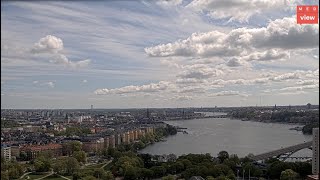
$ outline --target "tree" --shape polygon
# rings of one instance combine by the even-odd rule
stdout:
[[[141,141],[139,141],[133,144],[133,149],[135,150],[139,150],[144,148],[145,146],[145,144]]]
[[[222,151],[218,153],[218,158],[222,164],[223,161],[224,163],[224,160],[229,158],[229,156],[228,152],[224,151]]]
[[[107,171],[105,175],[106,180],[113,180],[114,178],[113,174],[109,171]]]
[[[59,174],[64,175],[72,175],[80,169],[79,163],[75,158],[71,157],[62,157],[58,159],[57,159],[53,165],[53,170]]]
[[[106,172],[105,170],[101,169],[95,169],[93,173],[93,176],[99,179],[111,180],[114,179],[114,178],[111,172],[109,171]]]
[[[42,156],[40,156],[36,158],[34,162],[35,171],[38,172],[45,172],[49,171],[51,167],[51,163],[50,159],[46,158]]]
[[[220,176],[215,179],[216,180],[230,180],[230,179],[224,176]]]
[[[267,170],[268,174],[269,174],[270,178],[280,178],[281,172],[287,170],[285,169],[290,169],[292,168],[289,163],[278,161],[280,162],[275,162],[270,165]]]
[[[175,176],[171,175],[169,175],[164,177],[163,176],[162,180],[175,180],[176,179]]]
[[[83,176],[82,180],[97,180],[97,178],[93,177],[95,176],[89,175],[84,177]]]
[[[181,159],[183,160],[179,160],[177,161],[183,163],[184,167],[184,169],[185,169],[191,166],[192,164],[192,162],[190,160],[186,159]]]
[[[79,163],[75,158],[71,157],[67,157],[66,159],[65,157],[65,163],[67,167],[66,169],[66,173],[67,175],[71,175],[79,169],[80,167]]]
[[[164,167],[160,166],[155,166],[150,169],[151,170],[154,172],[154,177],[161,177],[165,175],[166,173],[166,169]]]
[[[227,178],[233,180],[237,179],[236,178],[236,177],[232,170],[229,170],[227,174]]]
[[[64,159],[60,158],[59,159],[58,158],[52,166],[54,172],[56,172],[61,175],[65,175],[66,173],[66,165]]]
[[[229,171],[230,173],[231,168],[226,165],[222,164],[217,164],[219,165],[215,165],[216,170],[221,173],[218,175],[227,175],[228,173]]]
[[[9,175],[7,171],[1,171],[1,180],[9,180]]]
[[[70,155],[74,153],[76,151],[81,151],[82,147],[82,146],[81,142],[77,141],[72,141],[70,142],[64,143],[62,146],[63,153],[66,155]]]
[[[137,169],[131,165],[127,165],[125,168],[124,173],[124,178],[129,180],[133,180],[137,179]]]
[[[77,159],[78,162],[86,163],[86,157],[87,159],[86,154],[84,151],[77,151],[73,152],[72,158],[73,156],[76,160]]]
[[[150,167],[155,166],[155,162],[153,161],[152,160],[152,155],[148,154],[141,154],[139,155],[138,155],[143,161],[145,167],[148,168],[152,168]]]
[[[281,172],[280,180],[293,180],[297,178],[298,176],[298,174],[297,173],[290,169],[286,169],[286,170]]]
[[[25,169],[24,165],[17,163],[19,162],[13,161],[8,162],[2,161],[1,164],[1,179],[17,179],[24,173]]]
[[[154,175],[153,171],[149,169],[144,168],[140,168],[139,171],[140,176],[142,179],[147,178],[148,179],[153,177]]]
[[[176,173],[179,173],[183,171],[184,169],[184,164],[183,163],[179,161],[180,162],[175,162],[173,165],[176,171]]]
[[[312,167],[311,163],[305,162],[296,162],[295,165],[296,163],[296,168],[293,170],[300,174],[300,176],[304,177],[310,174],[312,174]]]

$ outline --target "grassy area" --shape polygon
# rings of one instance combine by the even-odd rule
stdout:
[[[58,176],[58,177],[53,176],[49,176],[49,177],[42,179],[45,180],[67,180],[63,178]]]
[[[33,179],[37,179],[47,175],[48,174],[34,174],[32,173],[27,175],[23,178],[26,179],[28,179],[28,175],[29,176],[31,180]]]
[[[59,176],[52,175],[48,177],[43,179],[44,180],[67,180]],[[71,179],[72,179],[72,176],[64,176]]]
[[[86,166],[85,169],[93,169],[100,168],[106,163],[100,163],[98,164],[94,164]]]
[[[110,163],[104,167],[104,170],[109,171],[114,164],[114,162],[112,162]]]

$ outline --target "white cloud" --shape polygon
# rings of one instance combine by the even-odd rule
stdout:
[[[293,92],[278,92],[279,95],[295,95],[304,94],[308,94],[304,91],[295,91]]]
[[[202,12],[208,15],[214,19],[223,19],[227,18],[230,21],[234,21],[247,22],[249,18],[254,15],[259,14],[263,12],[273,11],[278,10],[278,11],[287,8],[287,6],[284,2],[288,0],[194,0],[186,7],[192,10]],[[294,0],[299,1],[301,0]]]
[[[272,77],[269,77],[269,80],[276,81],[288,80],[293,79],[300,79],[301,77],[301,73],[295,72],[293,73],[287,73]]]
[[[37,86],[46,86],[52,88],[56,87],[55,86],[55,82],[51,81],[46,82],[34,81],[33,80],[33,84]]]
[[[282,88],[279,90],[284,91],[301,91],[307,89],[317,89],[319,88],[319,84],[315,84],[311,85],[307,85],[299,86],[295,86]]]
[[[222,75],[225,73],[221,70],[216,68],[213,68],[207,65],[203,64],[195,64],[193,65],[188,65],[183,67],[184,70],[180,73],[177,76],[184,79],[206,79]]]
[[[182,101],[186,101],[191,100],[194,98],[192,96],[184,95],[176,95],[172,97],[166,100]]]
[[[87,83],[88,81],[84,79],[85,80],[82,80],[83,83]]]
[[[56,56],[55,56],[53,60],[50,60],[51,63],[57,64],[64,65],[68,67],[75,68],[81,68],[86,67],[90,64],[91,60],[88,59],[74,62],[75,61],[70,61],[67,57],[61,54],[60,54]]]
[[[233,58],[231,59],[228,61],[227,61],[226,65],[230,67],[241,67],[239,66],[249,67],[247,68],[251,67],[251,64],[243,60],[237,58]]]
[[[35,44],[31,51],[33,53],[42,53],[53,54],[52,58],[49,62],[60,65],[63,65],[67,67],[76,68],[81,68],[86,67],[90,64],[91,60],[89,59],[78,61],[73,61],[69,60],[66,56],[61,53],[64,47],[63,48],[63,43],[62,39],[59,38],[51,35],[47,35],[46,37],[40,39],[39,42],[35,43]]]
[[[131,93],[144,92],[149,93],[161,91],[165,90],[170,87],[170,83],[165,81],[161,81],[157,83],[153,83],[146,85],[138,86],[134,86],[132,85],[119,88],[109,89],[97,89],[94,93],[98,95],[113,94],[122,94]]]
[[[242,96],[246,97],[249,95],[245,93],[241,93],[238,91],[220,91],[222,92],[213,93],[208,96]]]
[[[50,81],[51,82],[46,82],[42,84],[46,86],[47,86],[51,88],[54,88],[55,87],[55,83]]]
[[[319,84],[319,80],[301,80],[296,83],[298,85],[310,85]]]
[[[171,68],[180,68],[182,67],[178,64],[172,61],[164,59],[160,60],[161,64],[165,65]]]
[[[166,57],[173,56],[196,57],[200,57],[204,58],[209,57],[237,57],[241,60],[242,56],[244,60],[280,60],[289,58],[289,54],[288,50],[299,49],[311,49],[319,46],[319,27],[316,25],[309,25],[301,26],[296,23],[295,17],[290,18],[278,19],[269,23],[267,27],[257,28],[238,28],[226,33],[218,31],[214,31],[203,33],[193,33],[191,36],[184,40],[179,40],[172,43],[164,44],[145,48],[146,54],[152,57]]]
[[[35,43],[31,51],[31,52],[36,53],[57,53],[62,50],[63,50],[63,43],[61,39],[57,37],[51,35],[47,35],[46,37],[40,39],[39,42]]]
[[[175,82],[178,84],[196,84],[208,82],[206,80],[194,78],[178,78]]]
[[[278,49],[271,49],[263,52],[254,52],[247,56],[243,57],[244,60],[252,61],[253,60],[263,61],[274,60],[285,60],[290,58],[290,53],[286,51],[282,51]]]
[[[182,2],[182,0],[159,0],[155,2],[158,4],[158,5],[166,7],[171,6],[176,6],[181,4]]]

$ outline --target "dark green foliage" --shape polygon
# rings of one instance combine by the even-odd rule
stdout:
[[[318,128],[319,127],[319,123],[317,121],[316,123],[308,124],[304,126],[302,130],[303,134],[312,134],[312,129],[314,128]]]
[[[1,160],[1,180],[3,179],[7,180],[12,179],[17,179],[24,173],[25,169],[25,167],[17,162],[16,161],[6,162],[3,160]]]

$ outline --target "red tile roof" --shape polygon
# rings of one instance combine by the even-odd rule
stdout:
[[[62,148],[62,145],[60,144],[49,144],[45,145],[28,145],[21,148],[21,150],[39,151],[49,150],[53,150]]]

